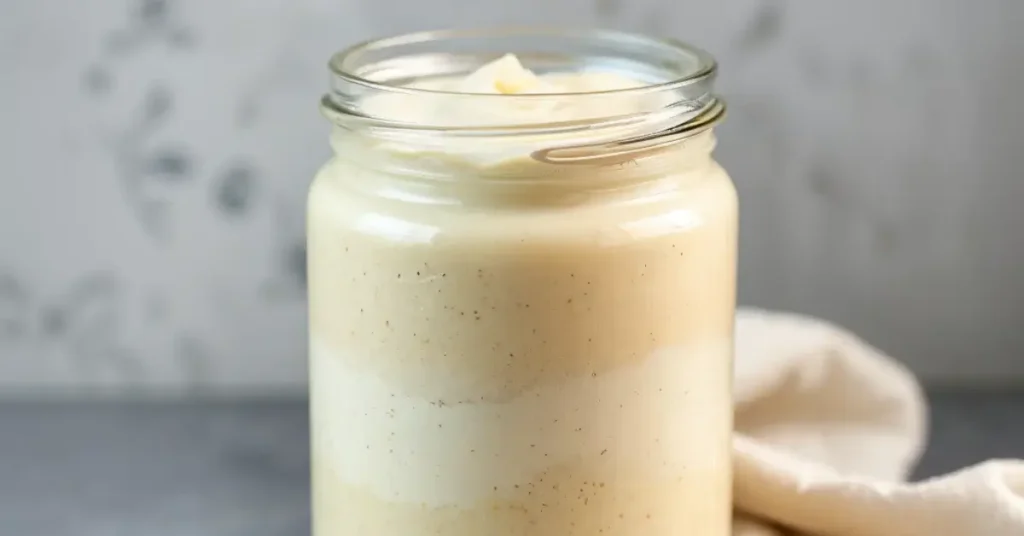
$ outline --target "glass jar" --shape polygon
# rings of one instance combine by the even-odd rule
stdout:
[[[730,437],[732,426],[731,379],[737,224],[736,192],[725,171],[712,159],[712,126],[723,116],[723,104],[710,92],[716,66],[706,53],[683,44],[627,34],[594,31],[490,30],[415,34],[362,44],[336,55],[331,61],[332,87],[321,106],[334,125],[331,141],[336,154],[316,175],[308,199],[308,245],[314,535],[319,536],[597,536],[728,536],[731,513]],[[536,73],[614,71],[644,82],[637,88],[570,94],[480,94],[407,87],[412,81],[467,74],[502,53],[514,53]],[[558,115],[568,102],[576,111],[570,121]],[[553,121],[537,121],[536,110],[550,110]]]

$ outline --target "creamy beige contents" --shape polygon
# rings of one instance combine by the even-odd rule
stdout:
[[[632,190],[570,203],[501,203],[489,195],[486,209],[471,203],[445,204],[375,195],[393,180],[381,172],[336,157],[320,171],[311,189],[308,209],[314,504],[315,536],[566,536],[570,535],[727,536],[730,514],[731,344],[736,236],[736,196],[726,173],[710,158],[711,134],[705,134],[658,158],[661,174]],[[548,93],[636,86],[612,74],[533,76],[509,55],[457,83],[460,91],[500,93]],[[614,170],[589,169],[595,181]],[[544,170],[522,157],[522,170]],[[464,176],[467,191],[484,188]],[[469,175],[478,161],[460,162]]]
[[[403,94],[382,94],[366,100],[363,105],[369,114],[405,122],[422,124],[497,125],[566,121],[587,117],[609,116],[632,111],[641,103],[635,95],[631,95],[597,101],[573,98],[518,100],[496,104],[493,100],[443,99],[425,106]],[[487,95],[569,94],[573,93],[629,89],[643,86],[639,82],[611,72],[555,73],[539,77],[523,67],[515,56],[506,55],[464,78],[442,78],[421,80],[410,84],[412,88]],[[658,97],[643,97],[650,100]]]

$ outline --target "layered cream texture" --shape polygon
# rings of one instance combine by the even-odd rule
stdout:
[[[571,535],[728,536],[730,515],[731,335],[735,287],[736,197],[726,173],[711,159],[709,134],[693,139],[652,160],[566,171],[507,151],[500,160],[474,158],[465,146],[446,154],[436,147],[428,156],[387,142],[359,146],[382,154],[387,162],[440,160],[451,173],[435,189],[342,152],[319,172],[309,193],[308,218],[314,527],[315,536],[566,536]],[[428,81],[420,87],[489,94],[566,93],[633,87],[641,84],[607,72],[535,76],[508,55],[461,80]],[[551,119],[551,109],[533,110],[529,102],[509,111],[498,97],[468,115],[500,124],[505,116],[538,113],[538,124]],[[488,183],[490,165],[517,171],[524,185]],[[436,109],[410,112],[406,118],[429,125]],[[573,96],[566,94],[556,113],[573,117]],[[522,193],[531,184],[559,184]]]

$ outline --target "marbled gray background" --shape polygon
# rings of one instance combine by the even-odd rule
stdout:
[[[304,383],[305,334],[302,219],[304,190],[315,168],[327,157],[326,125],[315,109],[326,82],[325,60],[334,49],[371,36],[425,28],[504,23],[597,25],[664,34],[695,42],[717,54],[722,66],[721,88],[733,112],[721,131],[720,158],[736,178],[743,200],[741,302],[820,315],[853,329],[933,382],[1024,381],[1024,104],[1024,3],[1007,0],[851,0],[831,2],[619,0],[419,1],[409,0],[0,0],[0,355],[0,393],[215,393],[297,391]]]

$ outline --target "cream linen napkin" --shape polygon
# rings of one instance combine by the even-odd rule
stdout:
[[[735,404],[737,435],[734,441],[735,536],[809,535],[814,536],[1024,536],[1024,461],[991,461],[950,475],[915,484],[904,482],[925,445],[926,411],[923,393],[910,373],[888,357],[847,332],[822,321],[793,315],[746,309],[737,313],[736,342]]]

